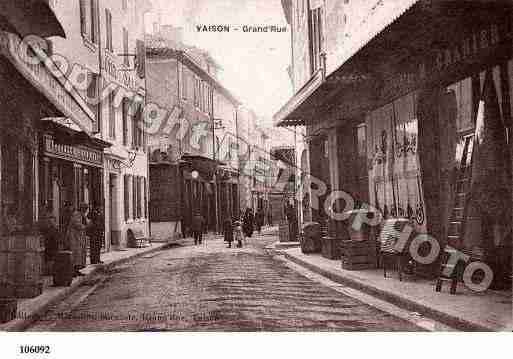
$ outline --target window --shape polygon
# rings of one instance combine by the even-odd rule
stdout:
[[[129,175],[124,174],[124,213],[125,221],[129,221],[128,220],[130,216],[129,210],[130,212],[130,197],[129,199],[130,191],[130,180]]]
[[[132,219],[134,219],[134,221],[137,217],[136,211],[137,207],[138,196],[137,187],[137,177],[131,176],[132,180]]]
[[[195,78],[194,79],[194,96],[193,98],[194,102],[193,102],[195,107],[199,107],[199,79]]]
[[[110,51],[110,52],[114,52],[113,47],[112,26],[112,15],[110,11],[111,10],[105,9],[105,13],[106,17],[105,16],[106,26],[106,49]]]
[[[87,96],[89,105],[96,117],[96,121],[94,129],[95,132],[99,132],[101,129],[101,120],[99,100],[99,75],[90,71],[88,74],[88,79]]]
[[[366,124],[361,124],[356,128],[357,152],[357,165],[358,171],[357,169],[358,178],[363,178],[367,177],[367,141]]]
[[[182,96],[183,100],[187,100],[188,94],[187,88],[188,88],[187,84],[187,80],[188,78],[186,70],[185,70],[182,65],[182,72],[181,70],[182,76]]]
[[[323,46],[322,41],[322,7],[320,7],[315,9],[309,10],[309,26],[310,48],[310,56],[311,68],[312,74],[321,68],[321,55]]]
[[[142,149],[144,146],[144,132],[142,126],[143,126],[142,113],[142,106],[138,104],[135,110],[135,114],[132,118],[132,147],[135,149]]]
[[[137,214],[138,218],[142,218],[143,216],[142,208],[143,194],[142,183],[143,185],[142,178],[143,177],[138,177],[137,186],[138,199],[137,200]]]
[[[122,8],[125,12],[127,10],[128,6],[128,0],[122,0]]]
[[[99,9],[98,0],[80,0],[80,14],[81,28],[82,36],[90,41],[95,44],[99,43],[98,42],[99,26]]]
[[[126,98],[124,98],[122,104],[122,120],[123,140],[123,145],[128,145],[129,129],[128,130],[129,112],[129,100]]]
[[[126,28],[123,28],[123,51],[124,57],[123,55],[124,61],[124,65],[128,67],[130,64],[129,56],[127,56],[129,51],[129,39],[128,32]]]
[[[115,94],[112,90],[108,95],[109,113],[109,137],[113,139],[117,138],[116,137],[116,122],[115,103],[114,105],[115,98]]]
[[[143,215],[146,219],[148,216],[148,210],[147,201],[148,203],[147,194],[147,181],[146,177],[143,177]]]

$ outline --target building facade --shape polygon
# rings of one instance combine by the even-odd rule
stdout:
[[[137,54],[137,39],[142,39],[144,27],[143,16],[148,4],[144,2],[126,1],[110,1],[112,9],[104,8],[104,2],[95,0],[69,2],[48,2],[44,10],[48,20],[40,24],[33,18],[31,29],[41,28],[40,33],[27,32],[7,24],[0,36],[2,75],[4,82],[14,84],[2,97],[5,117],[2,121],[2,212],[3,234],[2,245],[11,241],[23,240],[29,248],[39,248],[39,244],[48,243],[38,240],[43,221],[53,220],[61,238],[65,241],[70,213],[82,204],[105,212],[106,237],[102,246],[105,251],[112,250],[112,245],[125,246],[127,229],[140,230],[148,236],[148,226],[143,214],[147,208],[144,191],[148,170],[141,125],[127,115],[123,125],[136,140],[122,142],[109,134],[109,115],[117,111],[112,101],[103,101],[120,95],[135,113],[142,113],[144,102],[144,58],[137,56],[138,66],[133,67],[133,59],[125,64],[118,59],[126,53]],[[37,261],[15,272],[34,271],[22,279],[13,279],[2,261],[2,287],[9,296],[35,296],[42,287],[36,280],[43,273]],[[124,188],[122,179],[129,172],[135,179],[131,185]],[[118,35],[112,27],[114,23],[123,25],[127,30]],[[123,206],[123,192],[131,194],[129,206]],[[119,177],[116,183],[111,182],[113,170]],[[106,64],[107,48],[113,63]],[[45,255],[43,267],[50,270]],[[127,208],[132,208],[129,216],[122,211]],[[30,283],[21,283],[28,278],[35,279]],[[17,14],[28,6],[17,8]],[[117,165],[112,165],[113,159],[109,156],[114,156]],[[19,17],[15,24],[22,24]]]
[[[238,203],[239,199],[237,168],[237,156],[231,156],[232,150],[224,151],[236,142],[237,120],[237,112],[240,102],[227,90],[204,68],[184,51],[166,47],[148,48],[147,58],[148,76],[148,100],[169,112],[171,116],[166,123],[151,136],[150,143],[152,154],[150,167],[153,174],[151,184],[151,206],[152,230],[158,237],[167,237],[169,232],[175,235],[188,235],[193,214],[200,212],[206,220],[207,229],[213,231],[220,230],[224,219],[233,217],[239,210]]]
[[[98,205],[102,206],[105,214],[105,238],[104,249],[120,248],[128,246],[127,238],[129,232],[142,231],[145,237],[150,235],[147,217],[148,156],[146,150],[146,139],[142,119],[145,102],[144,35],[144,14],[149,8],[148,2],[83,0],[69,3],[59,2],[53,6],[58,17],[66,24],[67,38],[52,40],[52,50],[67,59],[70,66],[70,75],[75,87],[86,101],[95,117],[92,133],[93,138],[105,144],[101,168],[96,171],[76,168],[76,183],[90,183],[91,188],[90,193],[98,196]],[[50,185],[58,203],[68,202],[65,191],[59,190],[55,182]],[[79,197],[87,201],[87,191]]]
[[[312,196],[311,182],[323,183],[326,190],[315,194],[322,204],[311,208],[313,220],[330,222],[330,235],[342,236],[344,229],[340,221],[332,220],[329,211],[343,210],[335,205],[322,206],[328,192],[341,190],[351,195],[357,208],[367,204],[379,210],[385,218],[407,218],[418,233],[428,233],[437,239],[443,248],[448,245],[458,248],[473,258],[485,261],[497,273],[493,285],[500,288],[511,284],[511,258],[511,134],[512,73],[511,4],[504,1],[394,1],[375,6],[376,1],[321,1],[283,0],[283,5],[293,32],[293,77],[296,94],[275,116],[277,124],[283,126],[305,126],[310,177],[307,188]],[[419,266],[423,275],[436,275],[438,263],[428,266]]]

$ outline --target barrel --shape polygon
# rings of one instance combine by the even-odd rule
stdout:
[[[16,318],[17,310],[17,300],[14,298],[0,298],[0,324],[2,324],[13,320]]]
[[[74,271],[71,251],[59,251],[56,256],[54,268],[53,282],[55,286],[70,286],[72,282],[73,278]]]
[[[17,298],[31,298],[41,295],[43,288],[42,275],[43,253],[44,255],[43,240],[39,234],[20,234],[0,238],[0,288],[2,291],[1,296],[11,296]]]

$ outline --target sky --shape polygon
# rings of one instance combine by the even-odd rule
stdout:
[[[256,26],[274,25],[287,26],[280,0],[153,0],[153,10],[146,18],[147,30],[151,32],[152,24],[158,17],[158,10],[160,10],[161,24],[183,27],[185,43],[207,50],[223,68],[219,78],[223,84],[227,88],[248,107],[252,109],[259,115],[266,117],[270,124],[272,115],[292,96],[292,85],[286,69],[291,62],[290,27],[283,33],[247,33],[232,31],[228,33],[201,33],[196,31],[196,25],[229,25],[241,27],[245,25]]]

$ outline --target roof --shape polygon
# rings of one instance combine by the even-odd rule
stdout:
[[[225,87],[221,84],[219,80],[200,66],[194,58],[185,51],[163,46],[165,47],[147,47],[147,58],[173,58],[184,63],[188,67],[203,78],[210,82],[215,88],[233,104],[236,106],[242,105],[242,102]]]

